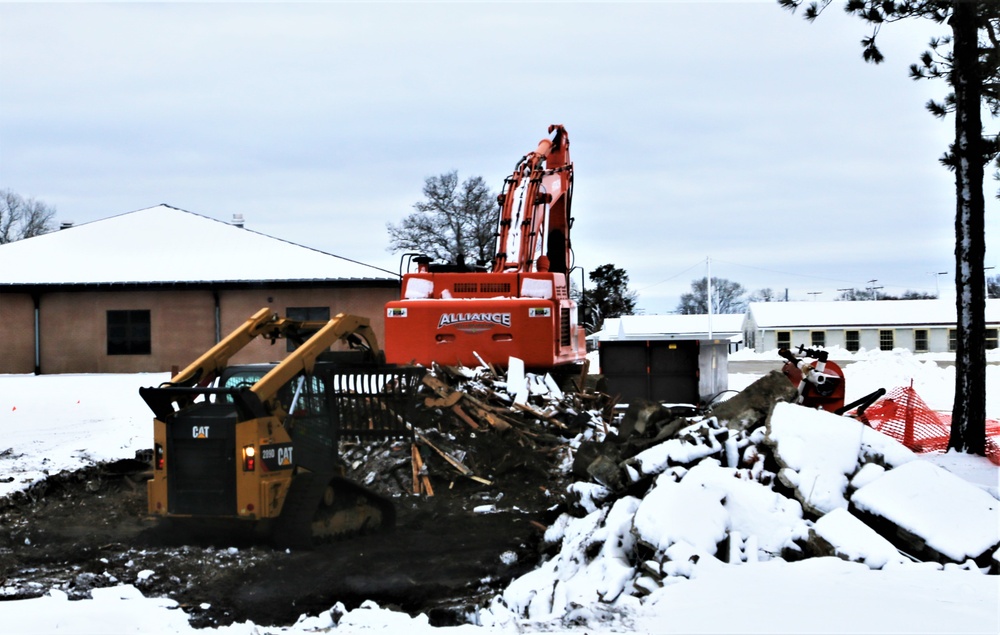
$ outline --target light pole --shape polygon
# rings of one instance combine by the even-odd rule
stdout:
[[[946,271],[944,272],[927,272],[931,275],[935,276],[936,295],[939,299],[940,296],[939,281],[939,275],[946,275],[949,273]]]
[[[824,293],[822,292],[807,292],[807,294],[813,296],[812,300],[815,301],[816,297],[815,296]]]

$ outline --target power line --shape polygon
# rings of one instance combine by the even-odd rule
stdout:
[[[703,266],[705,261],[702,260],[684,270],[650,285],[637,289],[636,292],[640,292],[666,282],[674,279],[698,267]]]

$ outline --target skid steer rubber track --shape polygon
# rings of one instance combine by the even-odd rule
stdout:
[[[290,487],[280,515],[275,525],[272,538],[275,545],[283,549],[307,550],[330,541],[362,533],[392,528],[395,523],[395,509],[391,501],[352,481],[336,475],[306,472],[296,475]]]

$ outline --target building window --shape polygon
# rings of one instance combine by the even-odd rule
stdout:
[[[330,307],[288,307],[286,310],[286,318],[298,321],[321,321],[325,322],[330,320]],[[288,352],[294,351],[297,347],[296,343],[290,340],[286,340],[286,348]]]
[[[949,351],[957,351],[957,329],[949,329],[948,333],[949,339]]]
[[[879,338],[880,350],[887,351],[893,350],[894,346],[894,331],[890,329],[879,330]]]
[[[858,352],[860,348],[860,332],[857,330],[847,330],[845,333],[845,349],[852,352]]]
[[[810,343],[812,347],[825,347],[825,331],[813,331],[810,335]]]
[[[985,348],[989,350],[998,348],[998,329],[985,329]]]
[[[916,329],[914,332],[914,352],[927,352],[929,349],[928,330],[924,329]]]
[[[151,353],[151,341],[150,310],[108,310],[107,315],[107,355],[147,355]]]
[[[791,331],[776,331],[776,344],[777,348],[782,349],[791,349]]]

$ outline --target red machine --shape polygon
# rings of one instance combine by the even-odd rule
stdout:
[[[540,141],[536,150],[522,157],[499,196],[500,214],[496,256],[491,270],[458,265],[434,265],[426,258],[416,258],[417,272],[403,275],[401,299],[386,304],[385,351],[388,362],[477,366],[484,361],[506,368],[510,356],[521,358],[528,369],[545,370],[585,360],[586,351],[583,328],[578,324],[576,303],[570,299],[568,278],[572,256],[570,240],[573,167],[569,157],[569,139],[562,125],[549,126],[551,137]]]
[[[800,355],[804,355],[807,359],[800,359],[787,349],[779,349],[778,354],[787,361],[781,370],[798,389],[799,396],[796,402],[807,407],[818,408],[837,414],[844,413],[845,385],[843,370],[834,361],[828,361],[828,352],[800,347],[798,351]]]

